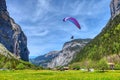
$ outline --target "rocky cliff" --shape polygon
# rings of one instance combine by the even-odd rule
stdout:
[[[71,62],[73,58],[76,54],[78,52],[92,39],[76,39],[69,42],[66,42],[63,47],[64,48],[60,51],[59,51],[58,55],[59,54],[58,56],[53,59],[52,60],[50,63],[48,63],[47,67],[52,68],[59,66],[63,66],[67,65]]]
[[[42,56],[40,56],[32,60],[32,63],[42,66],[52,68],[59,66],[64,66],[69,64],[67,63],[70,63],[76,53],[80,51],[91,39],[76,39],[65,43],[62,50],[60,51],[53,51],[49,53]]]
[[[112,19],[117,15],[120,13],[120,0],[112,0],[110,4],[111,16]]]
[[[27,46],[27,39],[25,35],[18,24],[17,25],[14,21],[9,15],[8,10],[7,12],[6,1],[4,0],[0,0],[0,43],[4,45],[8,50],[16,56],[20,58],[25,61],[28,61],[28,57],[29,53]]]
[[[8,57],[6,58],[11,59],[15,59],[19,60],[16,56],[11,53],[1,44],[0,45],[0,56]],[[3,57],[1,57],[1,58],[2,58]]]

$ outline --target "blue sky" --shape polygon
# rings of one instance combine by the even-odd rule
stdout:
[[[110,17],[110,10],[109,5],[111,0],[6,0],[9,13],[12,18],[14,18],[15,22],[19,24],[26,35],[28,40],[28,47],[30,52],[30,56],[38,56],[49,52],[55,50],[61,50],[64,43],[71,40],[70,39],[70,38],[73,34],[76,39],[79,38],[93,38],[98,34],[99,34],[108,21]],[[70,16],[76,18],[79,22],[81,26],[81,30],[77,29],[74,24],[73,24],[69,22],[64,22],[61,20],[65,17],[67,17]]]

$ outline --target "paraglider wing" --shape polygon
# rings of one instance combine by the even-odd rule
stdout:
[[[80,29],[81,29],[80,25],[76,19],[72,17],[67,17],[63,19],[64,22],[68,21],[67,20],[73,23]]]

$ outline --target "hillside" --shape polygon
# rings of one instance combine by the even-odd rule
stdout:
[[[1,44],[0,45],[0,69],[20,69],[31,68],[35,67],[33,65],[27,62],[25,62],[21,60],[15,56],[10,52]]]
[[[119,59],[120,61],[120,15],[118,15],[112,20],[111,18],[108,23],[98,36],[97,36],[88,44],[79,52],[73,60],[72,62],[74,63],[75,62],[81,62],[87,59],[93,60],[94,61],[98,61],[103,58],[104,58],[108,59],[108,56],[109,58],[108,62],[109,61],[110,62],[119,63],[120,65]],[[114,59],[113,57],[114,55]],[[117,61],[116,59],[117,57]]]

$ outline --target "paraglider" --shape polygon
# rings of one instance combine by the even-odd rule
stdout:
[[[69,21],[75,24],[78,29],[81,29],[79,22],[74,18],[72,17],[67,17],[63,19],[64,22]]]
[[[71,36],[71,39],[74,39],[74,36]]]

